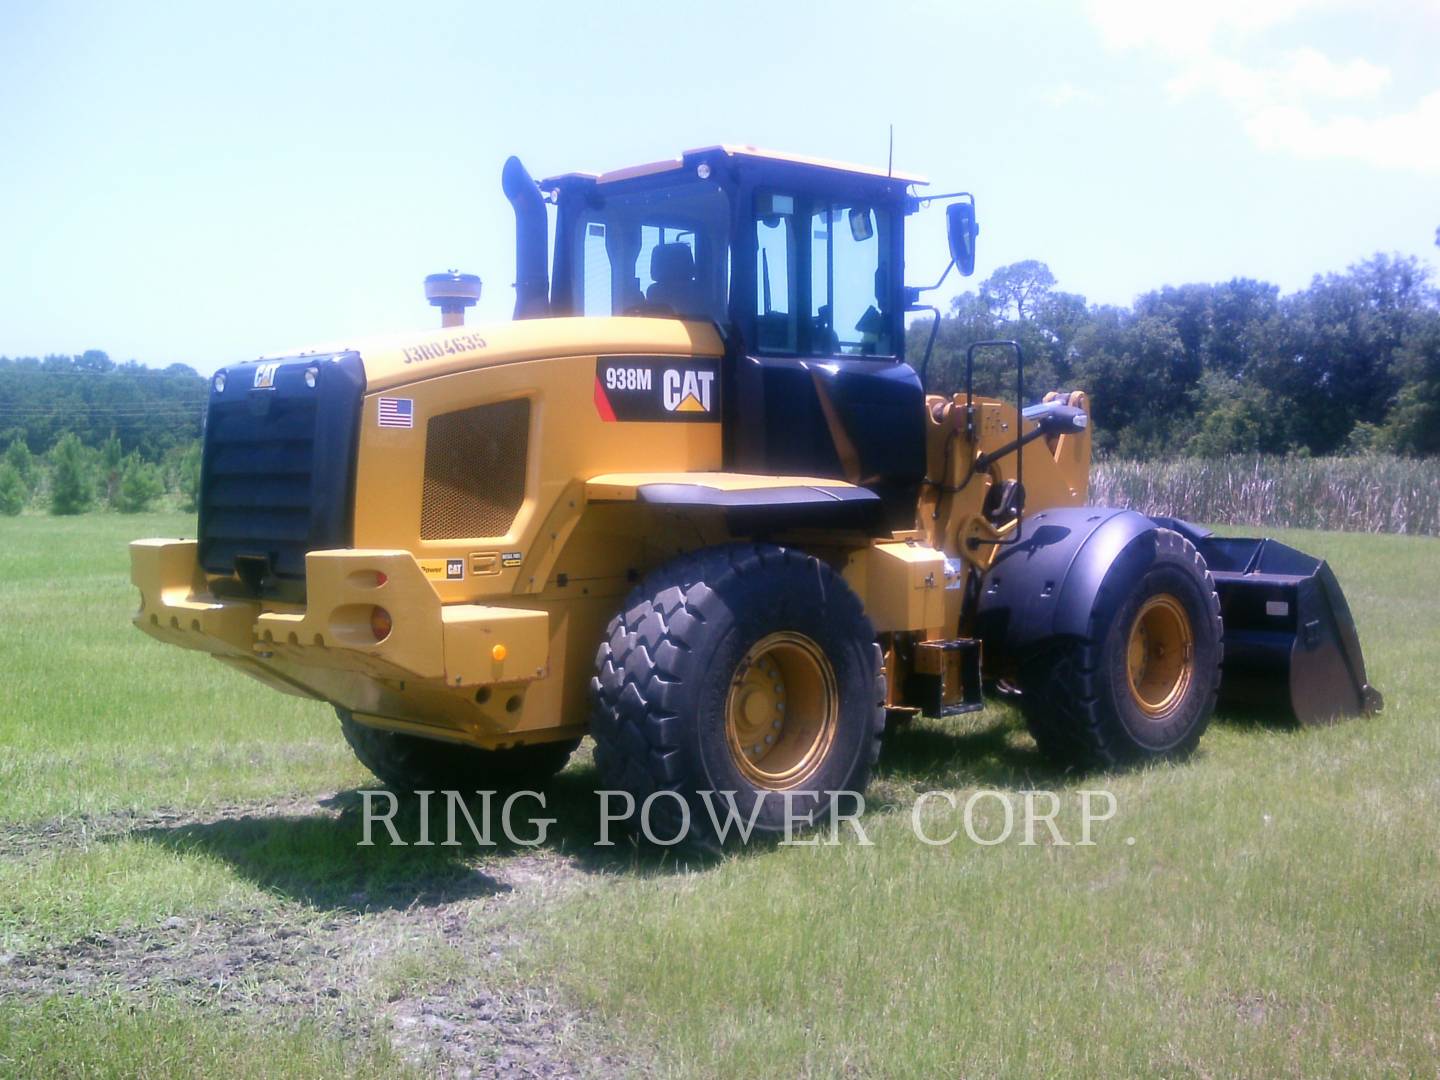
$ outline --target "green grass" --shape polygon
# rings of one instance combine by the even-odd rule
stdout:
[[[117,996],[85,1001],[52,999],[39,1005],[0,1005],[0,1075],[33,1078],[84,1078],[124,1080],[176,1080],[218,1077],[237,1080],[269,1078],[401,1077],[415,1075],[382,1044],[353,1044],[306,1026],[280,1031],[168,1001],[138,1005]]]
[[[254,908],[267,903],[271,896],[221,861],[199,852],[166,850],[148,841],[127,840],[22,859],[0,861],[0,952],[11,954],[47,943],[75,941],[87,935],[126,926],[154,924],[173,916]]]
[[[758,850],[674,873],[674,857],[593,859],[592,773],[582,761],[562,778],[555,846],[600,870],[575,889],[504,910],[392,953],[356,993],[367,1002],[456,978],[493,932],[529,939],[517,979],[553,986],[593,1012],[619,1047],[636,1047],[673,1075],[1023,1075],[1432,1073],[1440,1054],[1440,733],[1435,722],[1433,669],[1440,650],[1440,539],[1285,532],[1281,538],[1331,560],[1355,610],[1372,678],[1388,702],[1382,717],[1299,731],[1221,716],[1187,764],[1076,779],[1050,774],[1005,704],[962,722],[922,722],[888,741],[864,823],[876,845]],[[366,782],[323,708],[276,694],[200,656],[155,644],[131,628],[124,539],[184,532],[184,517],[0,520],[0,647],[11,681],[0,723],[0,829],[76,814],[332,791]],[[0,955],[152,927],[173,915],[306,922],[336,911],[403,911],[410,903],[482,896],[512,852],[359,848],[352,806],[340,818],[301,811],[245,821],[174,826],[0,859]],[[98,995],[68,1002],[0,1004],[0,1075],[305,1075],[388,1072],[394,1064],[383,1036],[340,1043],[302,1023],[256,1032],[249,1022],[169,1000]],[[1030,787],[1111,789],[1120,807],[1090,846],[924,847],[911,835],[909,811],[920,790],[1019,792]],[[1077,836],[1072,804],[1059,821],[1066,837]]]
[[[0,519],[0,657],[4,658],[5,691],[0,730],[0,823],[162,806],[194,806],[346,785],[365,777],[337,736],[333,714],[318,704],[278,694],[198,653],[179,650],[144,637],[129,624],[138,596],[128,580],[127,541],[142,536],[193,534],[193,517],[179,514]]]

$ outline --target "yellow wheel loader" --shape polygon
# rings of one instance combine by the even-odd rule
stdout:
[[[932,204],[944,204],[952,267],[972,273],[978,227],[970,195],[925,195],[919,177],[722,145],[606,174],[565,173],[536,183],[514,157],[501,176],[517,220],[515,320],[464,326],[480,284],[472,275],[431,275],[425,286],[445,325],[384,340],[342,342],[218,370],[209,393],[197,538],[136,540],[131,549],[140,630],[208,654],[282,691],[332,703],[359,758],[389,785],[470,790],[535,783],[561,768],[583,734],[592,734],[601,784],[642,798],[666,791],[698,809],[699,792],[730,792],[762,833],[865,787],[887,723],[980,710],[986,684],[1014,692],[1040,749],[1064,764],[1102,766],[1186,754],[1206,729],[1219,691],[1316,721],[1379,709],[1342,593],[1326,564],[1271,540],[1221,538],[1181,521],[1086,505],[1091,443],[1086,392],[1055,387],[1030,399],[1015,343],[980,343],[969,351],[963,393],[929,396],[905,356],[905,320],[925,289],[905,285],[905,219]],[[970,378],[977,349],[1013,353],[1015,399],[976,396]]]

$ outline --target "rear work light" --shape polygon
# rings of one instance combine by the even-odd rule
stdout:
[[[393,624],[390,613],[383,608],[377,606],[372,608],[370,618],[370,626],[375,639],[378,643],[385,640],[391,632]]]

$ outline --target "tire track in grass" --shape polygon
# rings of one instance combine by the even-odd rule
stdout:
[[[116,993],[132,999],[162,998],[283,1026],[310,1020],[344,1038],[386,1038],[404,1057],[438,1076],[500,1075],[521,1077],[628,1076],[647,1073],[647,1063],[612,1049],[592,1018],[569,1007],[550,987],[527,982],[515,968],[526,908],[549,902],[583,873],[559,857],[514,856],[492,894],[447,902],[363,911],[318,911],[301,904],[167,919],[158,925],[110,931],[0,959],[0,1000],[36,1000],[54,995],[93,997]]]
[[[0,858],[63,857],[107,843],[144,839],[181,850],[209,850],[277,895],[276,906],[187,913],[147,925],[121,926],[0,956],[0,999],[21,1002],[57,995],[90,998],[113,993],[136,999],[170,999],[285,1026],[311,1019],[344,1038],[383,1038],[425,1071],[446,1076],[495,1075],[537,1077],[637,1075],[650,1070],[631,1048],[617,1052],[592,1018],[571,1008],[548,986],[528,981],[518,966],[527,915],[591,876],[581,861],[552,850],[460,849],[386,852],[364,848],[360,877],[355,879],[354,793],[342,792],[184,811],[164,810],[67,817],[12,829],[0,840]]]

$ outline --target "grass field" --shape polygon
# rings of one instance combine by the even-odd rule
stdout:
[[[542,849],[358,848],[355,787],[370,785],[323,708],[273,693],[201,657],[154,644],[131,629],[124,539],[185,532],[182,516],[0,519],[0,646],[7,686],[0,722],[0,1075],[391,1075],[468,1066],[526,1075],[649,1072],[665,1075],[1276,1075],[1433,1073],[1440,1056],[1440,743],[1430,679],[1440,642],[1440,539],[1285,532],[1285,540],[1330,559],[1346,588],[1386,710],[1380,718],[1303,731],[1220,716],[1191,762],[1125,774],[1060,777],[1046,771],[1008,706],[962,722],[925,722],[889,740],[864,822],[874,846],[772,847],[689,868],[672,856],[597,848],[593,774],[583,752],[555,785],[551,815],[562,819]],[[909,814],[920,791],[1053,789],[1065,798],[1061,834],[1076,838],[1075,792],[1107,788],[1119,803],[1090,846],[920,844]],[[946,811],[926,819],[935,834],[954,826]]]

